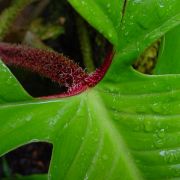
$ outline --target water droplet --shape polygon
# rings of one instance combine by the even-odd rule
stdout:
[[[146,132],[150,132],[153,131],[153,126],[151,122],[152,121],[147,120],[149,121],[144,121],[144,129]]]
[[[125,36],[128,36],[129,32],[125,32]]]
[[[162,8],[164,7],[164,4],[161,0],[159,3],[159,7]]]
[[[144,129],[143,120],[144,122],[144,117],[143,116],[139,116],[137,120],[139,121],[136,121],[134,128],[134,131],[138,132],[139,131],[143,131]]]
[[[49,119],[49,126],[53,127],[56,123],[56,118],[52,117],[54,118]]]
[[[160,156],[164,157],[165,155],[165,151],[163,150],[164,151],[160,151],[159,155],[160,153]]]
[[[65,123],[64,127],[62,128],[66,129],[68,127],[68,123]]]
[[[109,38],[112,38],[113,34],[112,36],[112,33],[110,33],[108,34]]]
[[[31,115],[30,115],[26,117],[25,120],[25,121],[29,122],[27,121],[31,121],[32,117]]]
[[[167,163],[171,163],[178,160],[177,154],[176,150],[170,150],[166,151],[161,151],[160,154],[164,159],[165,162]]]
[[[116,101],[116,96],[113,96],[113,103],[117,102]]]
[[[157,136],[160,138],[164,138],[165,134],[165,129],[162,129],[157,132]]]
[[[89,178],[87,174],[86,173],[84,180],[88,180]]]
[[[107,5],[107,8],[110,8],[111,4],[109,2]]]
[[[164,144],[162,139],[156,139],[154,142],[155,147],[158,148],[162,147],[163,145]]]
[[[140,42],[138,40],[136,43],[137,51],[140,51]]]
[[[132,14],[130,17],[130,19],[131,21],[134,17]]]
[[[85,5],[85,1],[83,0],[81,0],[81,2],[84,6]]]
[[[13,77],[11,76],[9,76],[6,82],[8,84],[12,84],[12,81]]]
[[[160,113],[162,110],[161,103],[160,105],[157,101],[156,103],[152,104],[151,108],[153,112],[158,113]]]
[[[155,139],[154,140],[154,145],[158,148],[162,147],[164,143],[165,139],[165,129],[163,128],[159,129],[157,129],[154,135],[153,135]]]
[[[134,3],[141,3],[142,0],[134,0]]]

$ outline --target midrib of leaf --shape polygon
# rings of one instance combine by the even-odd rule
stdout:
[[[85,128],[83,136],[84,140],[80,145],[70,166],[67,171],[67,173],[63,179],[67,179],[71,180],[72,179],[72,175],[70,174],[73,174],[74,168],[77,165],[82,153],[83,153],[84,149],[88,148],[86,147],[90,134],[92,124],[93,118],[92,120],[90,113],[89,115],[87,108],[86,111],[88,113],[87,122],[86,128]],[[83,108],[82,107],[82,102],[84,106],[85,105],[85,107],[88,107],[84,104],[86,103],[87,98],[82,97],[81,100],[78,110],[77,109],[75,116],[72,118],[71,123],[74,119],[75,122],[78,114],[79,115],[80,111],[81,112]],[[100,142],[100,146],[99,144],[97,151],[99,151],[99,148],[100,150],[102,144]],[[88,173],[84,172],[84,178],[81,179],[85,179]],[[94,158],[94,157],[93,155],[91,159],[95,159]],[[90,167],[86,168],[89,169],[89,168]],[[92,161],[94,160],[90,160]]]
[[[109,115],[108,109],[106,109],[101,97],[100,93],[95,90],[91,89],[78,96],[79,100],[79,104],[78,107],[82,107],[77,109],[75,114],[69,121],[69,118],[65,118],[65,123],[69,122],[66,129],[62,135],[62,131],[55,135],[54,147],[55,149],[50,170],[50,175],[52,179],[56,177],[63,179],[82,179],[86,178],[91,179],[103,179],[109,177],[109,179],[121,178],[123,176],[124,179],[131,180],[138,180],[142,179],[142,178],[130,154],[130,152],[127,148],[120,133],[114,125]],[[76,137],[77,131],[80,127],[81,131],[81,134],[78,133],[78,137]],[[60,172],[58,168],[57,168],[55,168],[59,165],[63,164]],[[108,159],[108,160],[102,158],[105,153]],[[83,119],[79,121],[80,117],[83,116]],[[71,144],[70,141],[78,143]],[[94,138],[98,138],[98,141],[95,141]],[[81,137],[85,138],[81,141]],[[64,163],[68,165],[68,169]],[[84,121],[82,125],[81,121]],[[104,148],[108,146],[108,149]],[[72,152],[69,155],[68,152]],[[59,127],[58,129],[63,129]],[[86,124],[86,127],[83,126]],[[81,128],[85,128],[84,130]]]
[[[109,135],[113,145],[114,145],[113,149],[117,150],[116,155],[119,156],[120,162],[121,160],[124,165],[123,169],[125,170],[121,169],[121,172],[129,172],[124,174],[124,178],[129,179],[138,180],[142,179],[142,178],[139,171],[134,162],[132,156],[131,158],[130,152],[127,147],[121,134],[117,129],[113,123],[113,122],[106,107],[105,106],[103,101],[98,91],[91,90],[88,94],[87,105],[88,103],[88,108],[90,109],[91,113],[94,113],[96,118],[95,120],[98,122],[100,129],[103,133],[108,133],[108,135]],[[109,175],[113,172],[110,169],[110,174],[106,175],[111,179],[111,175]]]
[[[113,87],[104,81],[96,87],[101,94],[107,109],[109,109],[110,115],[118,130],[120,131],[128,145],[129,149],[132,153],[134,160],[136,160],[137,165],[148,180],[157,178],[160,179],[175,177],[179,177],[178,170],[180,154],[179,151],[179,140],[180,135],[179,130],[180,126],[179,119],[179,102],[180,98],[179,93],[179,83],[180,75],[152,76],[142,75],[136,72],[131,74],[130,80],[125,83],[116,82]],[[156,141],[154,136],[158,136],[157,134],[161,129],[165,131],[165,135],[161,135],[166,138],[161,145],[155,146]],[[165,155],[160,155],[161,152],[165,152]],[[157,141],[161,140],[160,137]]]

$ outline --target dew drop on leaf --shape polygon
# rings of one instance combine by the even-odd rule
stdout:
[[[170,150],[166,151],[162,150],[164,151],[160,151],[160,157],[161,155],[166,163],[171,163],[178,160],[177,154],[175,153],[177,153],[176,150]]]
[[[162,138],[166,137],[165,136],[165,129],[162,129],[157,132],[157,137]]]
[[[84,180],[88,180],[89,178],[87,174],[86,175],[84,179]]]
[[[132,14],[130,17],[130,19],[131,21],[134,17]]]
[[[125,32],[125,36],[128,36],[129,32],[127,32],[129,31]]]
[[[138,4],[142,2],[142,0],[135,0],[133,1],[133,5],[134,5]]]
[[[109,3],[107,3],[107,8],[110,8],[111,6],[111,4]]]
[[[155,134],[153,135],[154,137],[154,144],[156,148],[159,148],[163,146],[165,139],[165,129],[163,128],[161,129],[156,130]]]
[[[32,117],[33,116],[29,115],[25,118],[25,121],[29,122],[30,120],[31,122]]]
[[[108,34],[109,38],[112,38],[113,34],[112,36],[112,33],[110,33]]]
[[[162,139],[156,139],[154,142],[155,147],[157,148],[161,148],[163,145],[164,144]]]
[[[13,77],[11,76],[10,75],[6,82],[7,84],[11,85]]]
[[[151,106],[151,108],[154,113],[158,113],[162,112],[162,110],[161,103],[160,105],[157,101],[155,104],[154,102]]]
[[[62,128],[66,129],[68,127],[68,123],[65,123],[64,127]]]
[[[144,129],[146,132],[150,132],[153,131],[153,126],[151,122],[152,121],[147,120],[149,121],[144,121]]]
[[[159,7],[162,8],[164,7],[164,1],[163,0],[159,0]]]

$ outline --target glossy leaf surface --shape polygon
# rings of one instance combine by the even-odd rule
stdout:
[[[69,1],[74,7],[74,8],[78,10],[80,14],[84,16],[88,21],[88,22],[101,32],[112,44],[116,44],[117,45],[119,43],[118,38],[119,38],[118,35],[122,17],[122,12],[124,5],[124,1],[116,0],[111,1],[109,0],[103,0],[105,1],[99,0],[78,0],[80,1],[74,0],[69,0]]]
[[[180,45],[180,35],[179,37],[180,31],[180,25],[179,25],[166,34],[165,35],[163,38],[163,42],[162,43],[160,52],[158,60],[156,67],[154,71],[155,74],[179,74],[180,72],[180,60],[179,62],[180,53],[179,49]]]
[[[23,89],[22,87],[15,78],[9,70],[2,62],[0,59],[0,61],[0,94],[0,104],[10,102],[14,102],[27,99],[32,99],[28,95]]]
[[[0,134],[0,156],[23,144],[38,141],[47,141],[53,144],[53,152],[51,164],[48,177],[53,180],[62,179],[71,179],[75,180],[86,179],[113,179],[134,180],[147,179],[151,180],[158,179],[176,179],[180,178],[180,114],[180,95],[179,91],[180,87],[180,75],[149,76],[138,73],[131,68],[130,64],[144,48],[179,23],[179,16],[178,12],[179,0],[170,1],[166,0],[162,1],[146,1],[136,0],[128,1],[125,5],[122,1],[98,0],[70,0],[71,4],[95,27],[100,31],[112,42],[116,49],[116,53],[111,66],[104,79],[94,88],[89,89],[79,95],[71,97],[51,100],[42,100],[32,99],[26,95],[21,98],[23,91],[14,78],[10,86],[16,86],[17,90],[7,88],[5,79],[2,83],[0,92],[4,92],[8,89],[19,101],[15,100],[5,101],[1,97],[0,112],[1,129]],[[3,64],[0,68],[0,74],[6,79],[12,76]],[[92,12],[96,12],[97,18],[92,17]],[[142,11],[146,11],[146,18],[142,16]],[[107,13],[107,6],[109,2],[110,9]],[[119,26],[118,22],[122,22],[119,28],[114,27]],[[172,11],[167,11],[170,7],[171,4]],[[130,15],[134,15],[133,19]],[[116,20],[113,18],[117,16]]]

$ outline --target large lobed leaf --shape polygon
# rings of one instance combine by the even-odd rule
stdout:
[[[178,0],[145,1],[137,0],[126,1],[94,0],[69,0],[72,5],[96,28],[102,32],[114,45],[116,50],[116,54],[112,64],[104,79],[95,87],[77,96],[52,100],[39,100],[30,98],[24,91],[4,65],[0,66],[0,77],[4,77],[1,81],[1,87],[0,94],[4,96],[5,92],[9,91],[5,101],[0,95],[0,119],[1,123],[0,140],[0,153],[1,155],[23,144],[36,141],[47,141],[53,144],[53,154],[48,177],[53,180],[62,179],[113,179],[138,179],[180,179],[180,173],[180,95],[179,91],[180,87],[180,75],[171,75],[151,76],[143,75],[134,71],[130,66],[130,62],[132,62],[144,48],[172,28],[179,24],[179,16],[178,12],[179,4]],[[16,87],[15,89],[7,88],[5,79],[12,77],[12,86]],[[4,75],[4,71],[9,72]],[[12,94],[14,94],[14,100]]]

